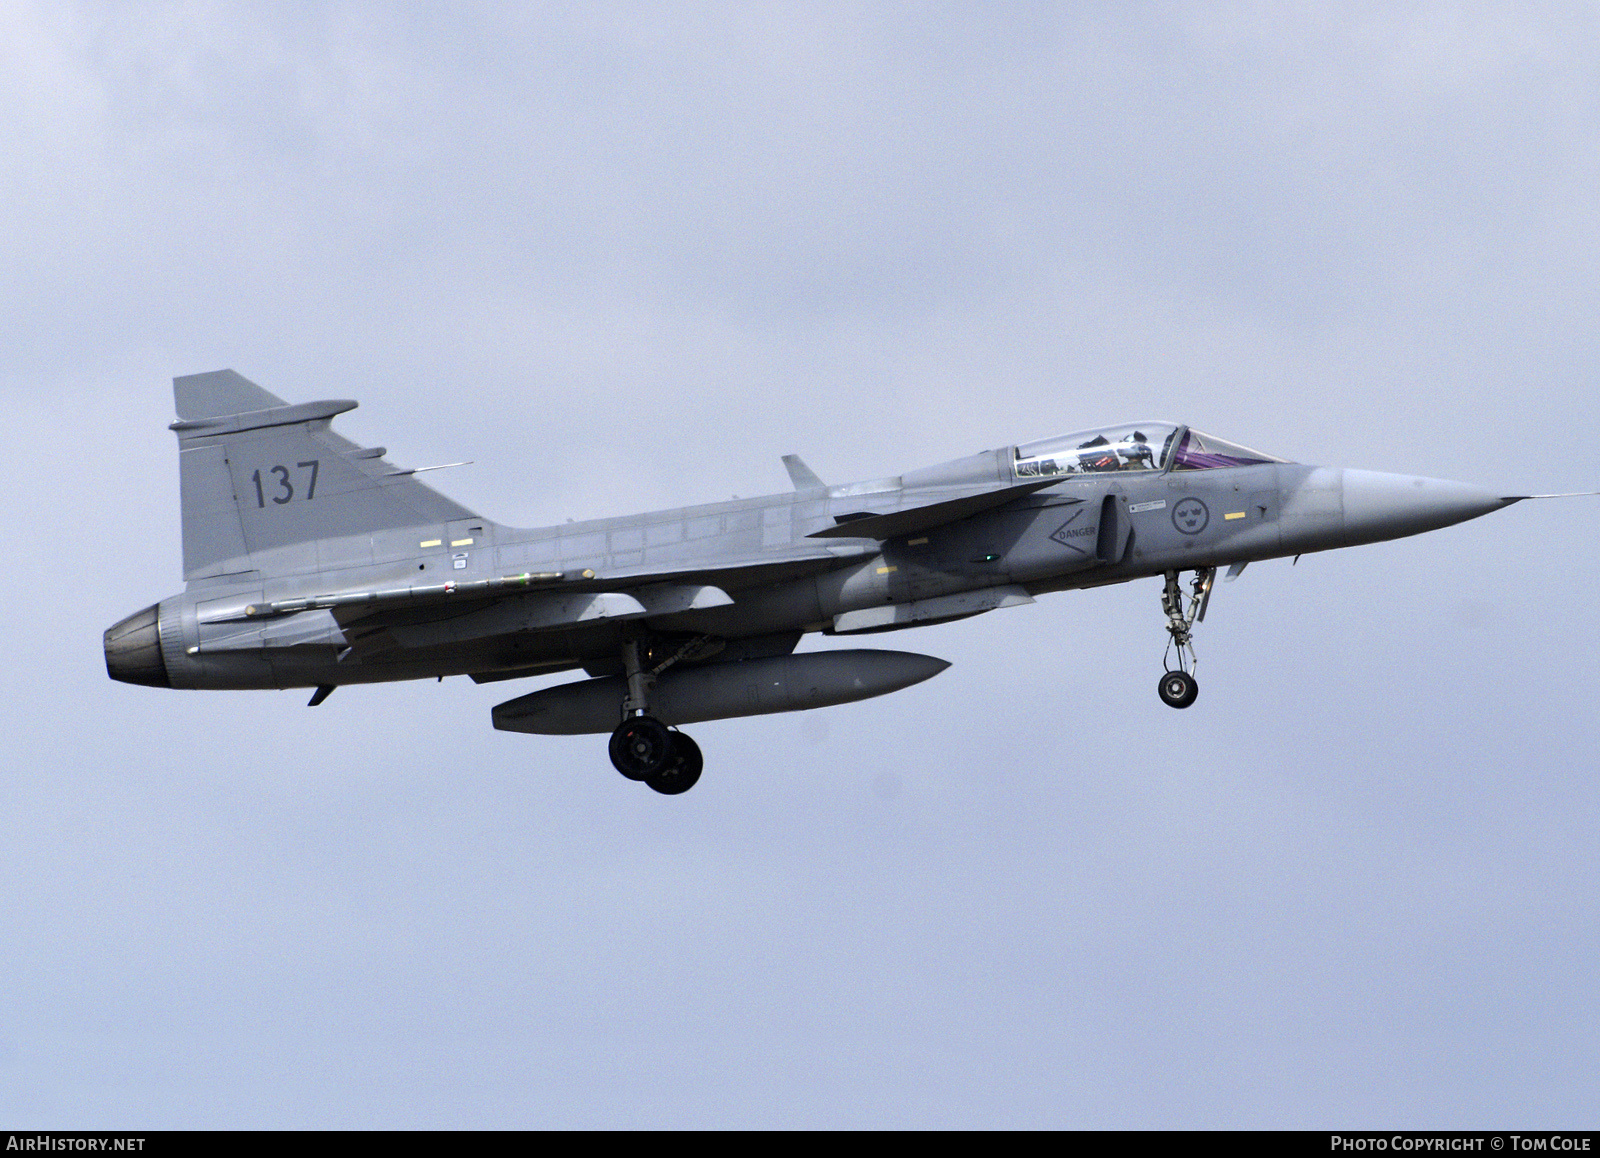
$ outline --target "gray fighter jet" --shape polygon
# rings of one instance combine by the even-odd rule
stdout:
[[[1203,619],[1218,567],[1234,578],[1249,562],[1408,536],[1474,518],[1531,496],[1501,496],[1461,482],[1296,464],[1169,422],[1130,423],[992,450],[891,477],[830,487],[794,455],[785,458],[793,493],[537,529],[506,528],[458,505],[386,460],[383,447],[362,448],[332,432],[331,419],[358,404],[345,400],[291,404],[229,370],[176,378],[185,590],[116,623],[103,638],[111,678],[160,688],[314,688],[313,707],[340,685],[465,674],[481,683],[581,669],[590,677],[510,699],[491,711],[495,728],[542,734],[610,733],[610,759],[622,774],[669,795],[688,790],[701,774],[701,750],[676,724],[841,704],[905,688],[943,671],[946,661],[901,651],[855,648],[794,654],[803,633],[855,636],[936,623],[1029,603],[1046,592],[1160,577],[1168,643],[1158,693],[1176,709],[1196,701],[1192,628]]]

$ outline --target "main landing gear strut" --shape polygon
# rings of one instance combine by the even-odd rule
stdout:
[[[1158,690],[1163,702],[1174,708],[1187,708],[1198,696],[1198,686],[1192,672],[1198,663],[1192,642],[1192,629],[1196,622],[1203,622],[1216,571],[1213,566],[1196,570],[1188,599],[1184,597],[1179,581],[1179,571],[1166,571],[1162,605],[1168,619],[1167,629],[1170,638],[1163,661],[1166,670],[1159,683]],[[1176,668],[1170,661],[1176,651]]]
[[[659,720],[648,714],[650,692],[659,673],[704,646],[704,639],[693,640],[655,667],[645,670],[641,642],[631,638],[624,646],[623,655],[628,681],[628,693],[622,705],[622,721],[610,738],[609,755],[616,769],[628,779],[642,781],[657,792],[670,795],[686,792],[699,780],[703,767],[703,756],[697,744],[684,733],[670,729]]]

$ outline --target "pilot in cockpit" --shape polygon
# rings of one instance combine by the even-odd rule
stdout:
[[[1131,435],[1122,449],[1122,454],[1129,460],[1126,469],[1137,470],[1149,470],[1154,469],[1153,453],[1144,434],[1136,430]]]

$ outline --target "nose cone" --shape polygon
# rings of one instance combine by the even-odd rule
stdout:
[[[147,686],[171,687],[170,679],[161,650],[159,636],[159,607],[153,605],[118,622],[104,633],[104,649],[108,673],[113,680]]]
[[[1347,469],[1343,473],[1343,511],[1347,541],[1352,544],[1380,541],[1417,534],[1475,518],[1506,506],[1515,500],[1496,495],[1480,487],[1452,481]]]

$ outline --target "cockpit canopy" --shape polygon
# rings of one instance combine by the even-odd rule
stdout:
[[[1154,422],[1100,428],[1033,442],[1015,448],[1014,472],[1018,479],[1115,471],[1200,470],[1289,461],[1225,441],[1186,426]]]

